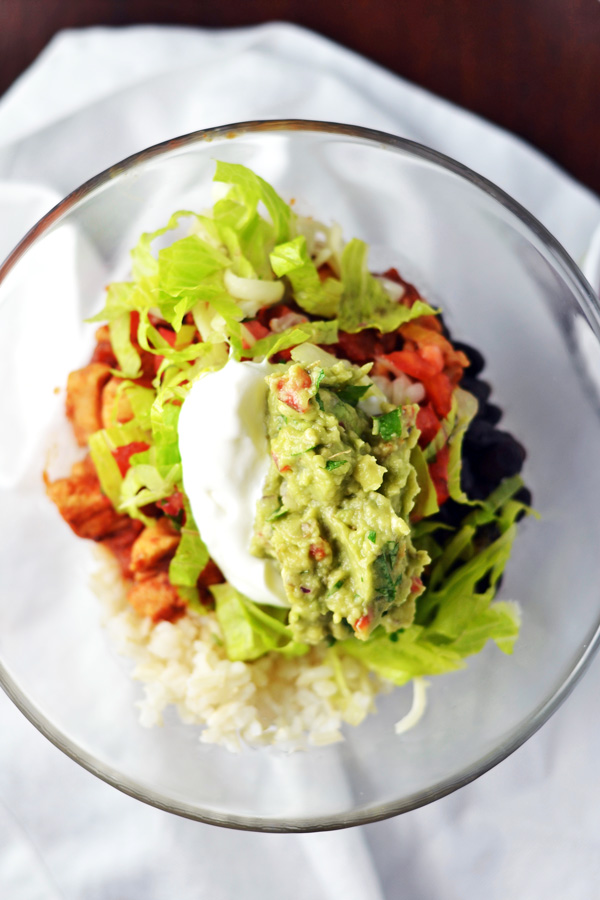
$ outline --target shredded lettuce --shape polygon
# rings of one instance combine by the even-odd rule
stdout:
[[[277,246],[270,255],[271,266],[278,277],[287,276],[292,286],[295,302],[308,313],[332,318],[337,314],[343,287],[339,279],[331,277],[321,281],[317,267],[309,255],[305,235],[299,235],[291,241]]]
[[[244,355],[254,358],[263,358],[272,356],[281,351],[308,342],[312,344],[332,344],[337,342],[338,338],[337,321],[310,321],[293,326],[278,334],[268,335],[255,342],[249,350],[244,351]]]
[[[412,520],[416,522],[422,519],[433,515],[439,511],[436,489],[432,480],[423,451],[418,444],[411,451],[410,461],[415,470],[419,489],[411,515]]]
[[[357,332],[366,328],[376,328],[383,332],[394,331],[401,325],[423,315],[435,315],[438,311],[419,299],[410,308],[392,300],[381,283],[368,270],[368,245],[358,239],[353,239],[346,244],[341,259],[341,277],[343,292],[340,300],[338,316],[340,329],[347,332]]]
[[[294,215],[289,205],[282,200],[271,185],[254,172],[242,165],[217,161],[214,181],[223,182],[234,186],[233,197],[245,208],[245,212],[236,224],[239,230],[251,223],[256,216],[259,203],[263,203],[270,217],[274,233],[276,244],[290,240],[293,225]]]
[[[240,593],[228,583],[224,583],[210,587],[216,603],[216,614],[223,636],[228,658],[232,660],[253,660],[270,651],[277,651],[286,656],[296,656],[306,654],[309,649],[308,645],[294,641],[290,630],[282,620],[281,615],[287,615],[287,610],[271,607],[265,608],[254,603]]]
[[[192,514],[188,498],[184,493],[185,524],[181,527],[181,539],[178,545],[176,552],[169,565],[169,579],[175,586],[182,586],[195,589],[200,575],[208,563],[209,555],[207,548],[201,538]]]

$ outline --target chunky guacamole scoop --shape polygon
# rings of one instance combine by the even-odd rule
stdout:
[[[413,623],[416,598],[422,590],[421,574],[430,557],[412,545],[408,518],[419,488],[411,454],[420,434],[415,424],[417,406],[394,407],[382,398],[374,403],[380,414],[368,415],[376,389],[367,376],[368,366],[361,369],[339,360],[329,365],[292,363],[287,369],[267,376],[267,434],[272,460],[257,511],[252,548],[253,554],[278,561],[290,606],[289,623],[296,640],[314,644],[328,637],[340,640],[352,635],[365,640],[379,624],[389,633]]]

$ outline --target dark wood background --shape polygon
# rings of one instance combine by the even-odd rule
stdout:
[[[600,0],[209,0],[12,0],[0,0],[0,91],[1,95],[60,29],[102,24],[164,23],[219,27],[241,26],[275,20],[287,20],[312,29],[359,52],[408,79],[515,132],[549,155],[577,178],[600,193]]]

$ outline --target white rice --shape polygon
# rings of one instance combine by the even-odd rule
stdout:
[[[94,575],[92,587],[103,605],[106,626],[118,652],[134,660],[133,678],[144,684],[144,698],[138,702],[141,724],[148,727],[162,724],[164,708],[174,704],[183,723],[203,724],[200,741],[221,745],[236,752],[245,745],[260,746],[272,744],[289,751],[341,741],[343,723],[359,725],[368,713],[375,712],[375,697],[379,692],[392,690],[391,684],[375,675],[353,657],[330,653],[325,648],[314,648],[304,656],[288,659],[277,653],[270,653],[251,663],[227,660],[216,616],[209,611],[203,616],[191,611],[174,623],[163,621],[156,624],[139,616],[126,600],[127,591],[117,563],[106,551],[102,551],[102,565]]]

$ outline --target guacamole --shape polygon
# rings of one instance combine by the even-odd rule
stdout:
[[[379,624],[389,633],[413,623],[416,598],[423,589],[420,576],[430,557],[412,545],[408,518],[419,490],[416,473],[410,459],[419,435],[415,422],[418,407],[412,404],[397,409],[381,398],[379,415],[371,416],[364,410],[376,389],[367,374],[370,366],[359,368],[341,360],[328,365],[315,362],[303,365],[296,363],[267,376],[267,433],[272,460],[256,515],[252,553],[278,561],[290,606],[289,623],[295,638],[314,645],[326,638],[343,639],[353,635],[364,641]]]

